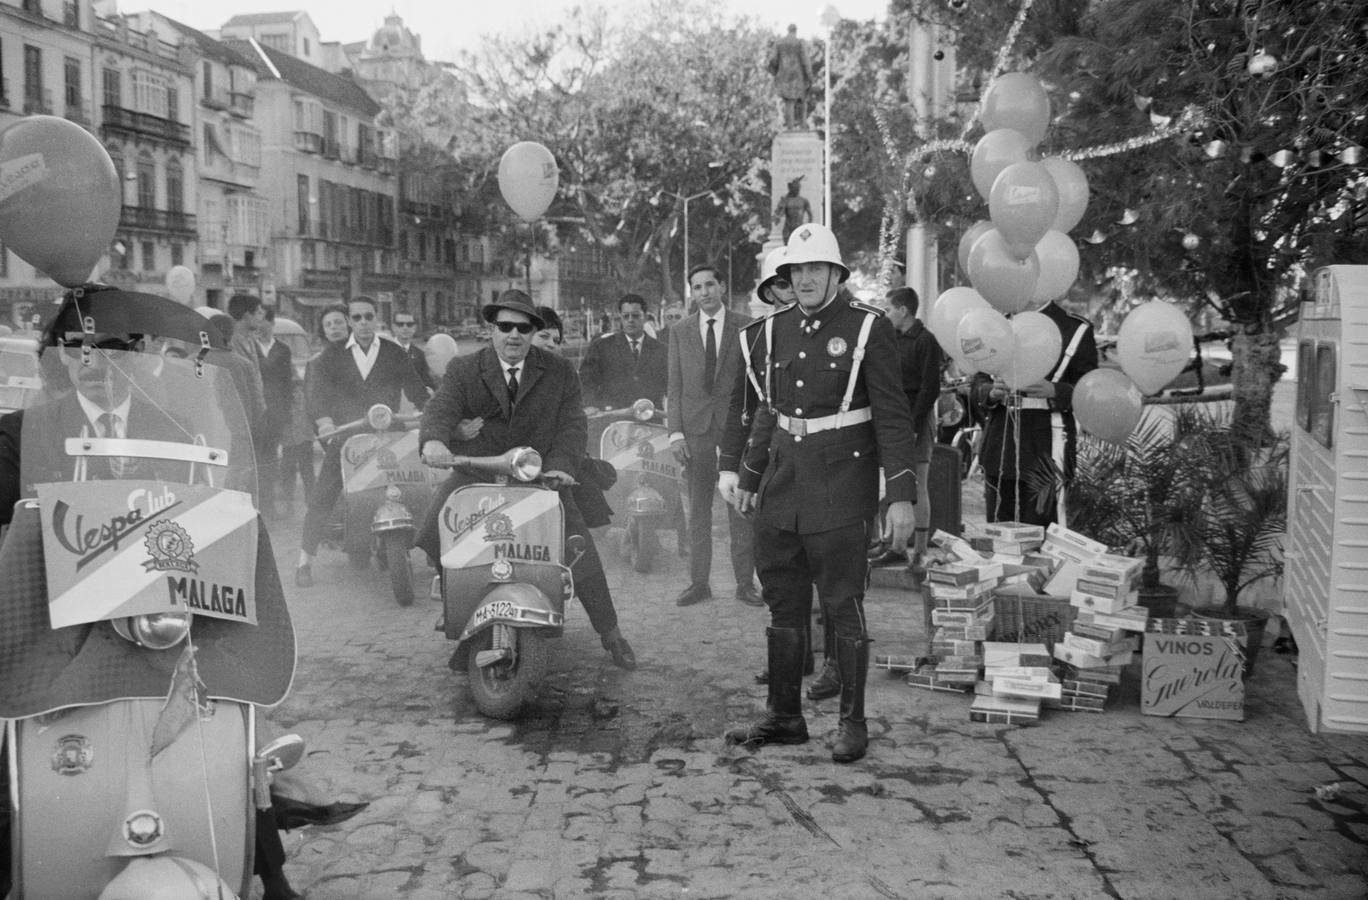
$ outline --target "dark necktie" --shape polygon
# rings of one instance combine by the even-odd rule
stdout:
[[[714,328],[715,318],[706,319],[707,332],[705,344],[705,365],[704,378],[705,388],[711,393],[715,379],[717,359],[717,344]]]
[[[631,349],[635,360],[639,361],[640,355],[640,341],[635,339],[631,341]]]
[[[510,404],[515,403],[519,384],[517,376],[519,366],[509,367],[508,388]]]
[[[118,418],[114,413],[106,412],[98,416],[97,424],[103,438],[116,439],[120,437],[118,429]],[[106,462],[110,476],[116,479],[124,477],[127,466],[133,460],[123,457],[107,457]]]

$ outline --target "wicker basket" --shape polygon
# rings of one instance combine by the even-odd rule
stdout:
[[[997,641],[1026,643],[1042,643],[1052,650],[1072,626],[1077,610],[1066,597],[1036,594],[1029,586],[1013,585],[993,591],[995,637]]]

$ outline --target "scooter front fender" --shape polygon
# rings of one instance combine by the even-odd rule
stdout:
[[[554,601],[534,585],[526,583],[499,584],[486,594],[473,611],[458,640],[462,642],[497,623],[522,628],[540,628],[550,630],[558,635],[563,631],[564,619],[563,604]]]

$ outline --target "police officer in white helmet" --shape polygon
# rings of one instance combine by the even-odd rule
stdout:
[[[901,385],[894,330],[879,309],[837,294],[849,275],[834,234],[826,226],[808,223],[793,231],[776,274],[790,282],[798,300],[753,324],[742,335],[745,368],[735,387],[726,434],[720,447],[719,490],[744,512],[754,511],[758,572],[772,624],[767,631],[769,679],[767,709],[758,720],[727,732],[727,742],[757,747],[766,743],[799,744],[809,740],[799,693],[806,649],[802,629],[809,620],[813,586],[835,633],[836,664],[840,675],[840,723],[832,745],[832,760],[846,764],[864,757],[868,739],[864,710],[869,638],[862,600],[868,573],[866,549],[879,498],[879,469],[883,467],[895,547],[912,535],[915,497],[912,420]],[[768,432],[768,453],[758,452]]]

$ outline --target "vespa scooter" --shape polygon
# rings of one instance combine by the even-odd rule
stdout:
[[[439,517],[440,589],[444,612],[439,627],[449,640],[458,641],[451,666],[468,670],[472,695],[481,714],[500,719],[514,719],[535,695],[548,667],[548,639],[562,636],[566,605],[575,595],[571,568],[583,553],[582,537],[570,537],[571,562],[564,562],[564,513],[557,491],[535,482],[541,471],[541,457],[533,448],[521,447],[495,457],[453,457],[444,467],[463,469],[485,480],[457,488],[445,501]]]
[[[636,401],[630,408],[606,410],[593,414],[590,421],[606,422],[598,442],[599,458],[612,464],[618,474],[617,482],[606,494],[609,505],[624,516],[624,529],[620,545],[622,554],[637,573],[650,572],[661,546],[657,531],[663,528],[674,528],[680,512],[682,471],[670,448],[669,432],[662,413],[649,398]]]
[[[161,298],[110,290],[79,292],[67,325],[83,337],[42,351],[43,396],[22,413],[19,496],[0,554],[0,717],[5,719],[10,844],[7,848],[14,900],[111,900],[157,896],[171,884],[198,888],[176,896],[247,897],[253,873],[254,804],[269,804],[269,772],[291,765],[302,754],[302,741],[292,736],[257,750],[255,706],[278,704],[288,691],[294,668],[294,636],[271,549],[254,502],[255,469],[246,417],[227,371],[203,363],[212,346],[197,313]],[[96,334],[167,333],[201,349],[194,359],[164,358],[123,349]],[[79,406],[82,401],[122,410],[124,421],[102,435]]]
[[[373,554],[381,567],[388,570],[393,595],[399,606],[411,605],[415,598],[410,553],[417,520],[425,514],[441,473],[428,468],[421,462],[415,415],[396,416],[386,404],[374,404],[363,419],[340,426],[331,439],[345,439],[340,455],[345,490],[340,501],[341,515],[329,529],[328,538],[340,542],[354,568],[365,568]]]

